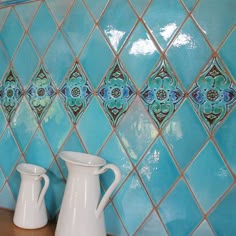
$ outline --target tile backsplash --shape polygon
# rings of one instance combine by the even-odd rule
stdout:
[[[0,162],[0,207],[14,209],[20,184],[20,177],[15,167],[22,162],[33,163],[46,167],[51,183],[45,199],[50,218],[56,217],[59,211],[68,172],[58,154],[63,150],[68,150],[95,154],[118,166],[122,173],[122,181],[112,196],[105,212],[107,232],[114,235],[175,235],[220,235],[232,236],[236,234],[236,189],[235,185],[236,173],[235,141],[236,135],[236,63],[236,2],[232,0],[219,1],[209,0],[139,0],[47,0],[43,1],[0,1]],[[101,176],[102,188],[105,192],[113,180],[112,173],[108,172]]]

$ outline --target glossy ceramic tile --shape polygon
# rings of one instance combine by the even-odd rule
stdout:
[[[54,218],[58,215],[68,173],[65,163],[59,155],[62,150],[82,152],[99,155],[109,163],[117,165],[121,171],[122,177],[118,187],[112,194],[105,212],[107,234],[118,236],[187,235],[208,236],[235,236],[235,175],[236,171],[235,152],[235,76],[235,30],[236,18],[234,12],[235,4],[233,0],[218,1],[208,0],[161,0],[157,1],[145,0],[98,0],[34,0],[30,1],[0,0],[0,207],[14,209],[21,181],[16,166],[22,162],[32,163],[45,167],[51,181],[46,198],[46,203],[50,219]],[[101,192],[104,193],[115,177],[111,171],[107,171],[101,178]]]

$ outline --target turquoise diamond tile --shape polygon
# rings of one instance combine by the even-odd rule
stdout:
[[[35,2],[31,2],[27,4],[20,4],[15,6],[15,9],[20,19],[23,24],[25,29],[28,29],[31,23],[32,23],[32,19],[33,19],[35,14],[39,7],[40,3],[41,2],[37,1]]]
[[[56,94],[54,86],[53,86],[51,78],[47,71],[45,70],[43,65],[40,65],[39,69],[38,70],[34,76],[26,92],[26,96],[32,109],[33,110],[38,121],[41,121],[43,117],[47,111],[52,102],[55,95]]]
[[[93,98],[90,104],[87,109],[84,113],[77,125],[77,129],[87,150],[87,152],[93,154],[97,154],[99,150],[105,141],[108,137],[112,130],[112,128],[107,118],[98,102],[96,98]]]
[[[162,48],[164,50],[172,37],[173,37],[176,32],[182,23],[186,16],[186,13],[183,8],[179,1],[168,1],[167,5],[165,0],[160,0],[158,1],[152,1],[151,5],[149,7],[144,16],[144,20],[147,25]]]
[[[142,23],[140,22],[135,29],[131,36],[128,40],[126,44],[121,53],[120,58],[124,64],[132,78],[137,87],[140,89],[155,64],[158,60],[160,56],[159,52],[153,42],[149,34]]]
[[[36,46],[38,53],[42,56],[44,55],[45,51],[47,48],[52,37],[56,30],[56,25],[49,11],[49,10],[44,2],[43,1],[30,27],[29,32],[35,46]]]
[[[215,127],[227,114],[235,103],[236,99],[236,87],[225,72],[222,69],[217,59],[218,58],[213,58],[209,64],[200,76],[189,93],[190,97],[197,109],[199,115],[207,126],[210,131],[215,128]]]
[[[54,154],[56,154],[63,144],[72,126],[68,116],[58,97],[56,97],[56,98],[52,104],[44,117],[42,121],[42,128],[44,132],[48,142]]]
[[[57,213],[59,212],[63,196],[65,188],[65,182],[57,166],[55,160],[52,165],[50,167],[47,172],[47,174],[50,180],[50,184],[45,196],[46,204],[47,209],[49,213],[49,219],[53,219],[55,218]]]
[[[127,236],[127,234],[122,224],[121,223],[119,218],[112,205],[113,204],[107,204],[109,205],[105,208],[104,213],[105,218],[106,230],[107,233],[112,235]]]
[[[97,19],[101,16],[102,13],[108,2],[108,0],[101,0],[97,1],[91,0],[84,0],[84,1],[86,4],[88,8],[91,12],[94,18]]]
[[[137,0],[132,0],[130,1],[133,7],[137,13],[137,14],[141,16],[146,9],[151,0],[145,0],[141,1]]]
[[[73,131],[66,141],[62,148],[62,151],[69,151],[80,152],[84,153],[85,151],[80,139],[75,131]],[[58,155],[57,160],[58,164],[65,178],[67,178],[68,174],[68,170],[66,166],[64,159],[63,161]]]
[[[215,49],[216,48],[217,48],[236,21],[236,17],[234,9],[236,8],[236,2],[233,0],[216,1],[212,0],[201,0],[195,9],[193,13],[193,15],[200,27],[200,28],[209,40]],[[210,11],[213,14],[209,14]]]
[[[144,183],[154,203],[158,204],[159,202],[168,191],[169,189],[174,183],[178,179],[179,173],[169,153],[168,152],[166,147],[162,140],[159,138],[152,146],[145,156],[141,163],[140,163],[138,167],[138,171],[143,180]]]
[[[209,142],[204,148],[198,155],[196,159],[191,164],[188,168],[185,173],[186,178],[192,190],[200,204],[202,209],[207,212],[212,206],[222,195],[229,187],[233,183],[233,179],[231,175],[219,154],[212,142]],[[207,160],[207,165],[205,164]]]
[[[1,93],[1,102],[2,108],[5,114],[7,120],[9,121],[12,117],[17,107],[21,100],[23,93],[23,91],[21,85],[20,85],[18,76],[16,75],[14,70],[12,69],[14,68],[10,68],[10,69],[4,77],[2,82]]]
[[[212,236],[214,235],[209,225],[205,219],[195,231],[192,235],[193,236]]]
[[[20,152],[19,150],[16,142],[9,127],[8,127],[3,134],[0,141],[0,157],[1,155],[0,161],[0,165],[4,174],[6,178],[8,178],[14,168],[15,165],[20,156]]]
[[[136,99],[131,106],[117,128],[117,133],[119,136],[123,146],[124,146],[131,159],[134,164],[138,164],[137,163],[148,147],[154,140],[158,134],[157,130],[153,124],[151,119],[145,111],[140,100]]]
[[[60,90],[61,97],[73,122],[73,123],[77,123],[78,120],[82,113],[84,112],[88,105],[92,97],[92,90],[88,81],[85,75],[81,69],[78,63],[75,63],[71,69],[70,69],[69,73]]]
[[[52,161],[53,159],[53,157],[49,147],[40,129],[38,129],[32,140],[25,153],[25,158],[27,162],[33,164],[41,166],[47,169]]]
[[[233,77],[234,81],[236,81],[236,66],[232,59],[236,57],[236,47],[235,43],[236,39],[236,28],[234,28],[234,29],[228,37],[223,45],[220,49],[219,54],[221,58],[222,58],[224,63],[227,67]]]
[[[197,1],[198,0],[183,0],[183,1],[185,5],[189,11],[192,11],[194,6],[196,5]]]
[[[148,218],[144,224],[135,235],[138,236],[166,236],[169,234],[167,234],[165,229],[156,213],[154,211]]]
[[[94,23],[91,18],[89,14],[82,1],[83,0],[76,0],[74,4],[65,21],[62,26],[62,29],[66,36],[73,50],[75,55],[78,55],[81,49],[85,43],[87,39],[89,34],[91,31],[94,25]]]
[[[11,191],[7,183],[6,183],[3,188],[1,192],[0,193],[0,207],[2,208],[11,209],[9,210],[14,210],[15,208],[16,203],[15,199],[14,199]]]
[[[4,175],[1,169],[0,170],[0,190],[1,190],[6,180]]]
[[[32,111],[25,98],[23,98],[23,99],[17,110],[10,123],[14,134],[17,141],[22,151],[24,151],[31,138],[35,131],[38,126],[38,125],[32,112]]]
[[[0,11],[0,30],[3,25],[9,13],[10,9],[11,8],[2,8]]]
[[[176,78],[170,68],[167,62],[164,60],[160,62],[155,70],[148,79],[144,87],[141,92],[141,97],[147,110],[159,128],[163,127],[166,122],[173,114],[176,110],[181,100],[183,99],[184,93],[178,83]]]
[[[16,169],[15,167],[11,175],[8,180],[8,185],[9,183],[10,188],[15,199],[17,200],[17,198],[21,182],[21,179],[20,174]],[[16,166],[21,163],[25,163],[24,159],[22,158],[21,158],[16,165]]]
[[[192,196],[184,181],[180,180],[179,182],[162,203],[158,209],[158,211],[163,221],[167,228],[169,235],[176,235],[180,236],[189,235],[197,227],[201,220],[202,220],[203,216]]]
[[[101,18],[99,22],[99,24],[107,39],[110,43],[115,51],[118,52],[122,46],[129,35],[137,20],[137,18],[132,9],[126,0],[114,0],[109,2],[109,4],[105,12]]]
[[[51,0],[46,0],[46,2],[49,8],[54,16],[56,20],[58,25],[60,25],[62,22],[71,5],[73,4],[73,0],[65,0],[61,1]]]
[[[55,83],[59,86],[62,82],[74,59],[73,55],[70,48],[66,42],[61,32],[59,31],[58,31],[53,41],[48,50],[44,60],[45,65],[50,73]]]
[[[6,126],[7,122],[3,113],[2,109],[0,107],[0,135],[1,137],[2,133],[4,130]]]
[[[236,214],[236,207],[235,203],[236,193],[236,187],[234,187],[223,199],[218,205],[211,213],[208,217],[209,222],[211,225],[216,235],[234,235],[236,231],[236,226],[235,222]]]
[[[121,180],[119,184],[120,185],[122,184],[124,180],[131,171],[132,167],[128,157],[125,151],[116,135],[117,134],[113,134],[103,148],[99,154],[100,157],[106,160],[107,163],[111,163],[116,165],[120,170],[121,172]],[[101,178],[103,185],[106,189],[110,186],[113,180],[113,175],[114,175],[112,171],[107,171],[106,173],[101,176]]]
[[[96,28],[86,45],[80,57],[80,61],[90,81],[94,88],[98,88],[97,87],[101,81],[109,67],[114,57],[114,56],[111,50],[107,44],[104,38],[99,29]]]
[[[27,85],[37,69],[37,67],[39,63],[39,59],[36,53],[31,41],[27,35],[26,35],[18,49],[13,61],[13,63],[14,67],[17,72],[19,77],[20,77],[21,83],[25,86]]]
[[[220,127],[215,134],[215,139],[225,158],[235,175],[236,173],[236,166],[235,151],[235,147],[234,149],[235,144],[234,139],[235,141],[236,128],[235,124],[236,116],[236,110],[234,107],[234,109],[229,115],[224,122]]]
[[[198,118],[194,112],[188,101],[185,101],[169,122],[164,128],[163,132],[163,136],[173,153],[178,163],[183,170],[197,153],[207,139],[207,135],[205,130]]]
[[[152,206],[149,199],[146,194],[135,172],[128,178],[128,179],[115,197],[113,201],[118,212],[129,234],[129,235],[133,235],[134,233],[143,221],[145,218],[150,212],[152,208]]]
[[[167,56],[170,62],[184,86],[188,89],[198,74],[200,70],[201,70],[208,60],[212,52],[211,51],[208,45],[196,26],[191,19],[188,19],[172,43],[170,47],[167,52]]]
[[[100,98],[106,113],[107,113],[112,125],[116,126],[119,121],[129,107],[134,98],[136,93],[133,85],[127,74],[125,72],[117,60],[112,67],[108,72],[103,82],[97,92],[99,97]]]
[[[23,29],[18,19],[14,10],[12,9],[9,14],[1,30],[1,40],[7,52],[9,57],[12,58],[19,43],[23,35]]]
[[[0,59],[1,63],[0,72],[0,79],[1,79],[3,75],[4,75],[9,64],[9,61],[5,51],[2,46],[1,41],[0,42]]]

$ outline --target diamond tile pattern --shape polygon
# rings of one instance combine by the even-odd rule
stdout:
[[[120,168],[122,176],[121,182],[113,193],[105,210],[106,229],[109,234],[119,236],[193,235],[198,236],[227,235],[236,235],[235,183],[236,165],[235,157],[236,107],[235,27],[236,23],[235,0],[216,1],[212,0],[180,0],[176,1],[124,0],[49,0],[41,1],[29,0],[9,1],[0,1],[0,207],[14,209],[21,180],[15,166],[22,162],[37,164],[46,168],[51,183],[46,196],[46,204],[50,218],[55,218],[59,211],[68,173],[65,163],[58,154],[63,150],[68,150],[95,154],[116,165]],[[101,176],[101,187],[103,194],[113,181],[113,173],[108,171]]]

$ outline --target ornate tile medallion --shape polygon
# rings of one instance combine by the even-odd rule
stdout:
[[[227,74],[223,71],[218,62],[216,57],[212,59],[212,60],[205,70],[201,75],[190,92],[189,94],[191,99],[194,103],[200,116],[207,126],[210,131],[224,118],[231,108],[235,102],[236,98],[236,92],[235,87]]]
[[[144,88],[141,92],[141,97],[144,103],[144,104],[152,118],[155,122],[160,129],[175,111],[178,105],[183,97],[183,92],[178,84],[176,79],[171,70],[169,66],[165,60],[162,60],[159,64],[146,83]]]
[[[6,117],[9,122],[11,118],[16,109],[16,108],[20,101],[23,94],[23,91],[21,86],[19,82],[19,78],[17,76],[14,72],[12,68],[10,70],[5,76],[2,83],[2,88],[1,86],[0,92],[1,104],[6,116]]]
[[[98,95],[102,102],[105,110],[109,117],[112,124],[112,125],[116,126],[118,122],[122,116],[127,110],[130,104],[133,100],[134,98],[136,93],[132,83],[127,75],[122,68],[119,62],[120,61],[116,61],[112,68],[111,68],[106,76],[104,81],[103,83],[98,90]]]
[[[38,121],[41,121],[44,115],[52,102],[52,100],[56,93],[51,81],[50,75],[47,73],[43,66],[44,65],[41,65],[37,72],[35,76],[32,80],[30,85],[26,93],[28,101],[29,101],[30,105],[34,112]]]
[[[75,63],[75,64],[71,70],[70,70],[69,74],[60,91],[60,93],[62,96],[63,101],[66,107],[73,122],[76,123],[81,114],[83,113],[87,106],[91,98],[92,92],[92,91],[85,76],[82,71],[79,67],[78,63]]]

